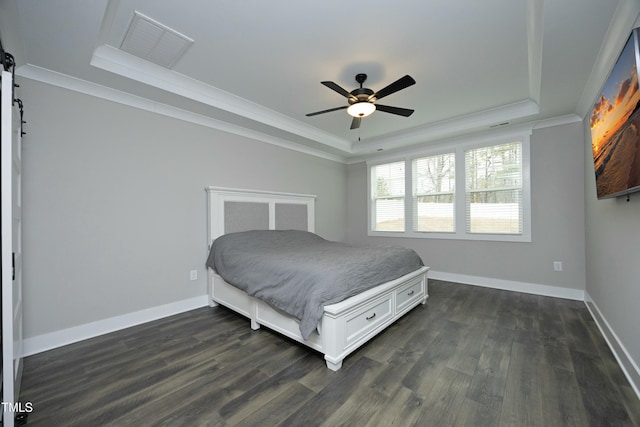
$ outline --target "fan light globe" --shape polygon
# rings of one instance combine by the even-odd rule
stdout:
[[[351,105],[347,109],[348,114],[354,117],[365,117],[373,113],[376,109],[375,104],[365,101],[361,101],[363,102],[358,102]]]

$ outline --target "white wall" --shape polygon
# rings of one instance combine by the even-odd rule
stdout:
[[[316,211],[317,232],[325,238],[344,241],[346,234],[346,165],[162,116],[23,78],[20,95],[24,102],[27,134],[24,139],[24,273],[25,337],[29,338],[196,297],[206,293],[206,186],[211,185],[313,194],[318,195]],[[189,281],[189,272],[198,269],[198,281]]]
[[[640,334],[638,330],[640,322],[640,192],[631,194],[628,203],[625,197],[611,199],[597,200],[588,120],[585,120],[585,175],[586,245],[586,270],[588,302],[605,335],[616,352],[622,365],[636,385],[636,392],[640,395]]]
[[[537,285],[535,292],[547,286],[555,287],[551,293],[577,295],[585,288],[584,223],[584,163],[583,130],[580,122],[534,130],[531,139],[532,243],[472,241],[437,239],[376,237],[367,237],[367,195],[366,180],[367,168],[365,163],[350,165],[347,172],[348,216],[348,241],[354,243],[393,244],[408,246],[415,249],[434,273],[443,273],[479,284],[491,282],[509,286],[513,281],[515,289],[526,290],[528,284]],[[564,272],[553,272],[552,264],[556,259],[563,262]]]

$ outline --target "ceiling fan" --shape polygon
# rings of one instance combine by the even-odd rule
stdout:
[[[357,74],[354,79],[359,83],[360,87],[349,92],[334,82],[328,81],[321,82],[322,84],[347,98],[348,105],[343,106],[306,114],[309,117],[338,110],[345,109],[353,118],[350,129],[356,129],[360,127],[361,119],[369,115],[377,110],[388,113],[409,117],[415,110],[378,104],[374,102],[384,97],[406,88],[416,83],[414,79],[408,75],[401,78],[376,92],[368,88],[364,88],[363,85],[367,78],[367,74]]]

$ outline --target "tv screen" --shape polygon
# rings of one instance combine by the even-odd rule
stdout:
[[[638,84],[638,73],[640,57],[638,42],[638,29],[634,29],[607,80],[592,110],[590,121],[592,149],[598,199],[620,196],[640,190],[640,92]]]

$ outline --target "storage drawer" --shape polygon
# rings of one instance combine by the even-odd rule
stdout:
[[[383,296],[372,303],[358,310],[346,319],[346,344],[349,345],[384,323],[393,319],[392,298],[392,293]]]
[[[411,306],[419,300],[423,299],[425,294],[424,281],[420,278],[417,279],[406,284],[396,290],[396,313],[399,313]]]

